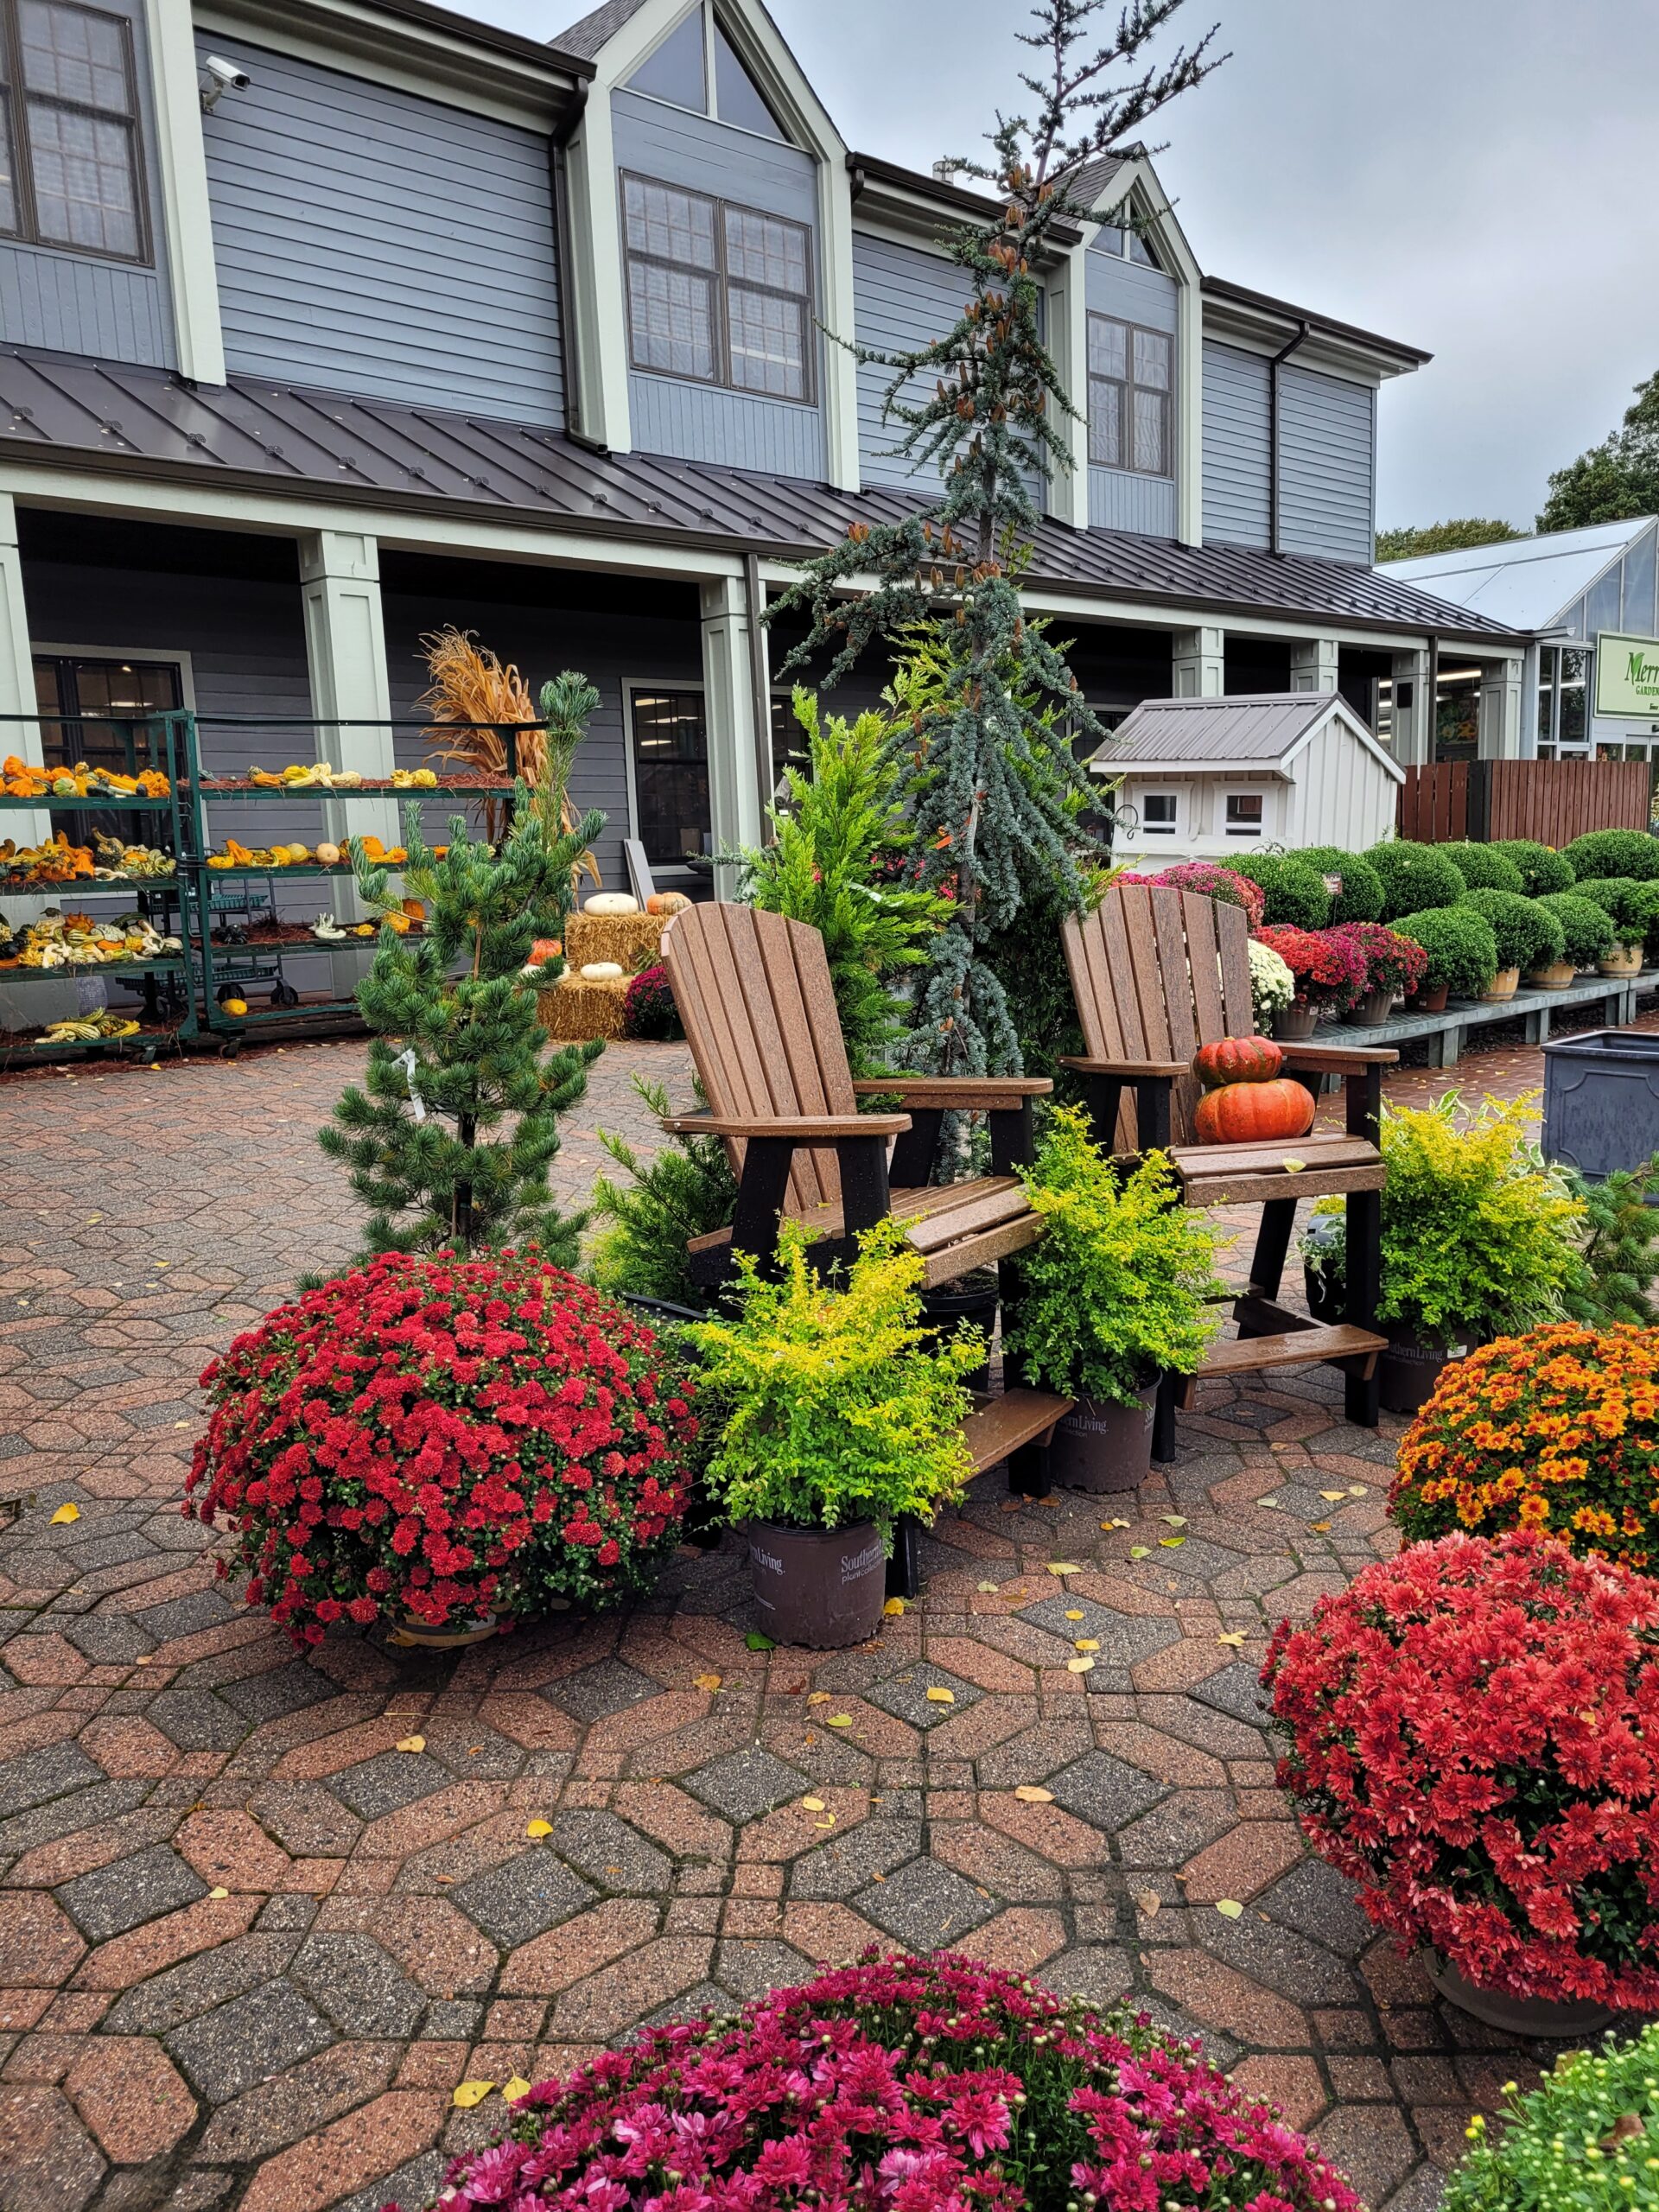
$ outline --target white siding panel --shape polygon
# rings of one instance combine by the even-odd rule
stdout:
[[[1282,550],[1369,565],[1373,558],[1375,393],[1370,387],[1298,368],[1293,361],[1280,369],[1280,523]]]
[[[555,426],[563,420],[556,266],[548,142],[541,136],[215,35],[213,48],[245,67],[252,82],[203,118],[226,353],[231,369],[261,377]]]
[[[1351,851],[1362,850],[1389,833],[1395,821],[1395,786],[1382,766],[1334,718],[1320,731],[1291,764],[1293,778],[1287,810],[1285,837],[1288,845],[1332,844]]]
[[[1091,466],[1089,472],[1090,527],[1124,531],[1171,539],[1176,536],[1175,487],[1173,480]]]
[[[1263,548],[1269,543],[1271,376],[1266,358],[1206,340],[1203,349],[1203,524],[1205,541]]]

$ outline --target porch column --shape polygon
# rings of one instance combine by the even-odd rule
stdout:
[[[43,764],[43,748],[39,721],[34,718],[37,706],[15,500],[11,494],[0,493],[0,715],[29,718],[0,723],[0,757],[14,753],[29,763]],[[36,843],[53,834],[48,813],[10,813],[6,831],[19,845]]]
[[[1317,639],[1296,642],[1291,647],[1289,687],[1293,692],[1332,692],[1338,688],[1339,645],[1336,639]]]
[[[1518,656],[1483,664],[1478,717],[1478,756],[1484,760],[1519,758],[1522,753],[1522,703],[1523,663]]]
[[[1224,691],[1224,632],[1217,627],[1205,627],[1173,633],[1172,639],[1172,696],[1179,697],[1221,697]]]
[[[760,791],[750,658],[748,607],[742,576],[734,575],[704,579],[700,587],[702,642],[713,838],[716,853],[760,846],[766,794]],[[717,896],[729,899],[735,891],[735,868],[724,865],[715,871]]]
[[[395,763],[376,539],[359,532],[325,531],[302,537],[299,547],[307,652],[317,760],[372,778],[388,778]],[[388,849],[403,842],[399,806],[391,800],[323,803],[324,830],[330,840],[341,845],[348,836],[377,836]],[[332,955],[335,991],[348,996],[363,969],[360,954],[339,952]],[[341,919],[366,918],[353,886],[338,881],[330,886]],[[441,825],[428,818],[424,826],[428,839],[443,835]]]
[[[1401,766],[1422,765],[1433,759],[1432,704],[1429,699],[1429,655],[1426,647],[1397,652],[1393,656],[1393,751],[1395,759]]]

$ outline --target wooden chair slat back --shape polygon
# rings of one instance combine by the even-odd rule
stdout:
[[[663,957],[702,1087],[713,1110],[723,1116],[753,1118],[853,1113],[856,1106],[822,938],[809,925],[741,906],[712,903],[685,910],[672,918],[663,937]],[[835,1150],[830,1147],[799,1150],[795,1154],[790,1185],[789,1211],[800,1213],[840,1200],[839,1173]],[[742,1144],[728,1145],[734,1168],[741,1171]]]
[[[1124,1060],[1189,1060],[1200,1046],[1225,1037],[1253,1034],[1255,1025],[1249,976],[1248,920],[1242,908],[1162,886],[1122,884],[1110,887],[1096,912],[1085,917],[1068,917],[1063,926],[1065,954],[1089,1057]],[[1172,1131],[1175,1142],[1189,1141],[1199,1084],[1190,1076],[1177,1080],[1173,1094]],[[1125,1096],[1115,1141],[1127,1150],[1136,1143],[1133,1096]]]

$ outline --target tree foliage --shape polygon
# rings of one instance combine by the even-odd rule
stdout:
[[[883,417],[899,427],[893,452],[939,472],[943,489],[929,506],[896,523],[855,523],[840,544],[810,563],[772,613],[805,613],[809,632],[785,666],[827,654],[823,682],[833,685],[874,639],[928,639],[934,660],[925,693],[907,702],[911,809],[921,888],[951,896],[950,918],[932,938],[903,1057],[913,1067],[948,1075],[1015,1071],[1020,1052],[1006,990],[985,955],[988,941],[1010,925],[1033,872],[1055,885],[1065,906],[1080,907],[1089,842],[1077,826],[1086,794],[1073,747],[1105,737],[1061,653],[1024,613],[1019,582],[1038,519],[1030,486],[1073,465],[1059,425],[1077,414],[1043,339],[1043,275],[1061,227],[1098,220],[1096,165],[1216,66],[1211,33],[1159,64],[1143,56],[1183,0],[1128,0],[1099,46],[1093,44],[1107,0],[1040,0],[1020,41],[1038,59],[1019,79],[1032,111],[1000,118],[988,162],[958,161],[956,171],[991,186],[1001,205],[995,217],[952,232],[946,245],[970,295],[951,329],[913,352],[853,351],[888,372]]]
[[[1608,437],[1550,476],[1548,499],[1536,520],[1539,531],[1552,531],[1659,513],[1659,371],[1635,388],[1635,398],[1618,427]]]
[[[1376,532],[1375,558],[1381,563],[1447,551],[1509,542],[1521,537],[1525,534],[1505,520],[1485,518],[1464,518],[1420,526],[1402,526]]]

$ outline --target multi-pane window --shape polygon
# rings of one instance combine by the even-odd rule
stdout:
[[[1586,697],[1591,654],[1580,647],[1541,647],[1537,734],[1539,758],[1585,757],[1589,743],[1586,712]]]
[[[640,688],[631,694],[637,830],[652,867],[671,868],[709,851],[713,834],[704,695],[698,690]]]
[[[1170,335],[1100,314],[1088,317],[1090,461],[1097,465],[1159,476],[1172,474],[1170,407],[1173,382],[1173,340]]]
[[[651,180],[625,174],[622,190],[628,286],[631,357],[634,367],[788,400],[811,398],[809,344],[811,282],[808,231],[802,225]]]
[[[1261,836],[1264,821],[1264,804],[1262,794],[1227,794],[1225,801],[1224,819],[1225,833],[1230,836]]]
[[[121,17],[67,0],[0,0],[0,232],[39,244],[134,262],[149,258],[142,195],[136,75],[130,25]]]

